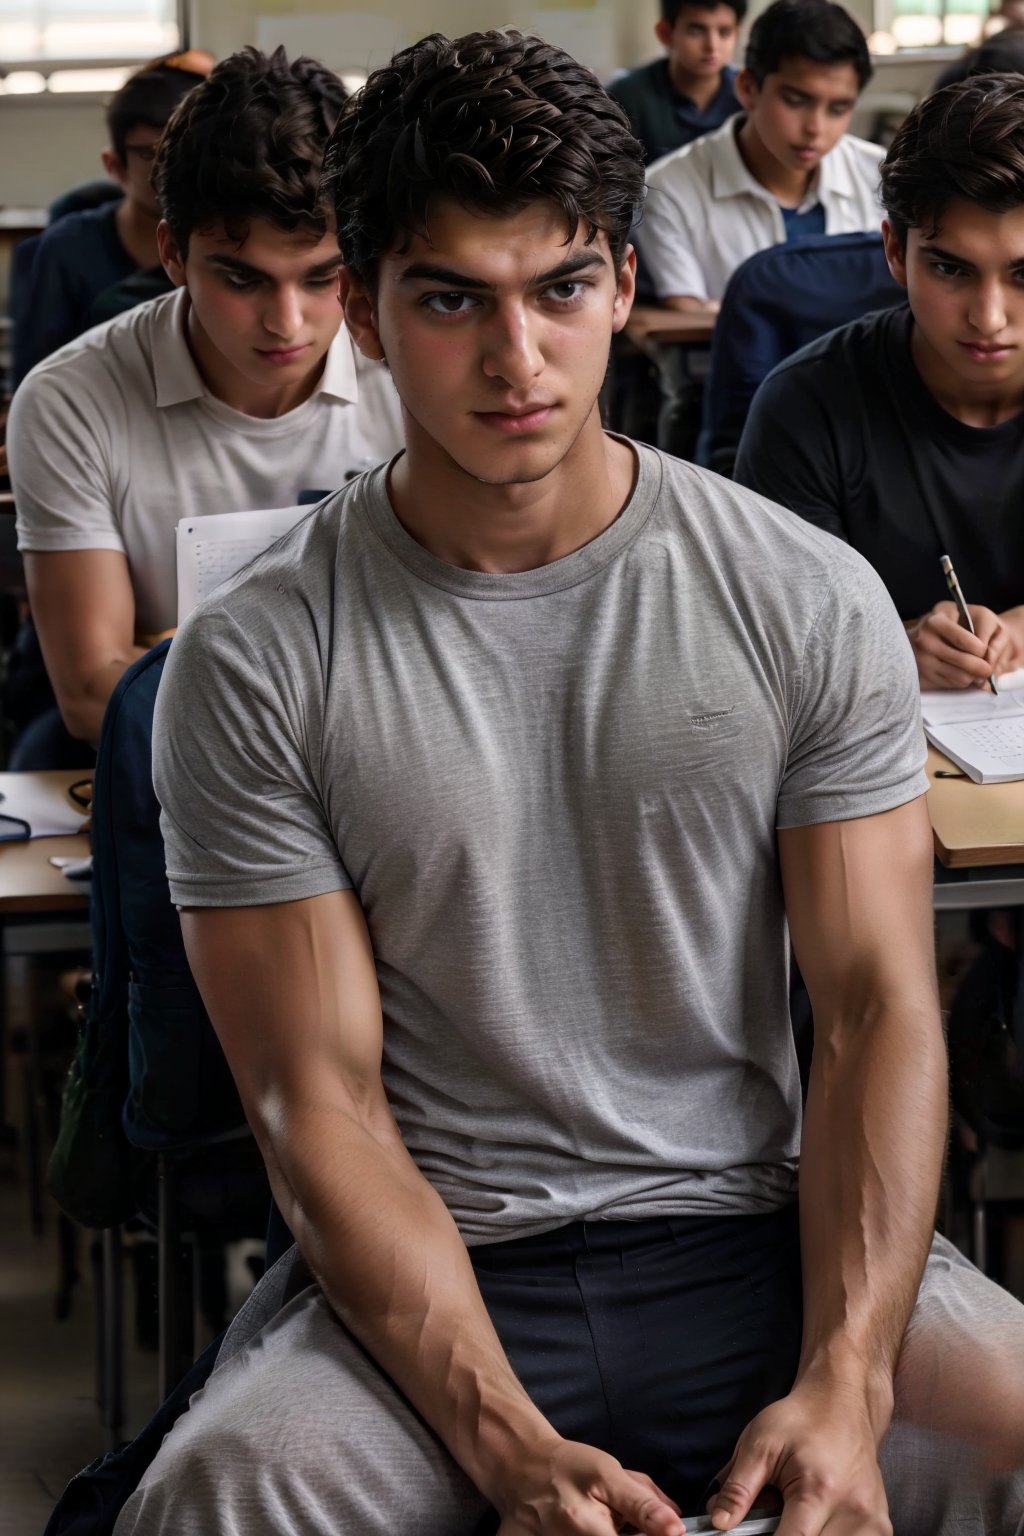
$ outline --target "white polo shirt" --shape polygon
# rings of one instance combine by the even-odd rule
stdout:
[[[751,175],[740,155],[736,135],[745,118],[742,114],[727,121],[721,128],[656,161],[647,172],[648,192],[637,240],[644,269],[660,299],[687,295],[702,300],[721,300],[731,275],[746,258],[786,239],[783,215],[777,199]],[[821,162],[799,212],[804,212],[820,202],[824,209],[827,235],[877,230],[883,214],[878,199],[879,166],[885,150],[876,145],[846,134]]]
[[[355,474],[392,456],[404,443],[399,401],[386,367],[361,358],[344,329],[334,338],[316,391],[296,409],[273,419],[251,417],[215,399],[202,380],[185,339],[188,293],[180,288],[89,331],[35,366],[15,393],[6,430],[10,472],[16,500],[18,544],[21,551],[107,549],[125,552],[130,566],[139,632],[158,632],[176,624],[176,526],[181,517],[293,505],[303,490],[333,491]]]

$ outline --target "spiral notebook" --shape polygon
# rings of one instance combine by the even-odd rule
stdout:
[[[927,739],[955,763],[974,781],[980,783],[1006,782],[1024,778],[1024,668],[997,678],[998,695],[976,689],[921,693],[922,711]]]

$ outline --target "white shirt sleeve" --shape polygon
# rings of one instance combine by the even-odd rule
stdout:
[[[116,513],[116,494],[108,416],[93,393],[80,388],[74,375],[45,364],[27,376],[15,393],[6,430],[10,475],[15,497],[18,549],[25,553],[84,549],[108,549],[126,552]]]
[[[656,179],[650,180],[642,221],[637,232],[638,245],[645,272],[660,299],[684,296],[706,301],[709,295],[705,270],[700,258],[701,242],[694,224],[694,215],[699,216],[703,201],[695,191],[690,191],[685,180],[681,187],[673,184],[668,174],[663,173]]]

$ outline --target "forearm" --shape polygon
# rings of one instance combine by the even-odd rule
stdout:
[[[800,1378],[820,1376],[862,1394],[879,1440],[891,1416],[891,1381],[900,1344],[915,1299],[933,1230],[947,1126],[947,1078],[944,1046],[931,988],[923,987],[921,1000],[888,1003],[868,998],[860,1006],[848,1004],[848,1017],[815,1028],[823,1043],[813,1057],[801,1150],[800,1199],[805,1316]]]
[[[480,1490],[497,1503],[503,1495],[502,1471],[546,1440],[559,1438],[518,1382],[487,1314],[462,1237],[440,1198],[414,1164],[388,1117],[339,1115],[337,1105],[306,1102],[300,1112],[275,1116],[280,1126],[267,1155],[275,1197],[334,1310],[429,1423]]]

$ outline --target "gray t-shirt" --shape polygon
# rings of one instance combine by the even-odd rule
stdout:
[[[582,550],[533,571],[505,576],[455,568],[428,553],[405,532],[388,503],[386,467],[367,473],[321,507],[193,615],[173,643],[156,711],[156,777],[173,899],[184,906],[252,906],[354,887],[367,916],[384,1006],[384,1085],[408,1148],[472,1244],[535,1233],[575,1219],[766,1211],[793,1197],[801,1102],[787,1006],[787,942],[775,833],[782,828],[885,812],[926,789],[916,673],[905,635],[879,579],[856,552],[778,507],[713,475],[640,446],[638,484],[620,518]]]

